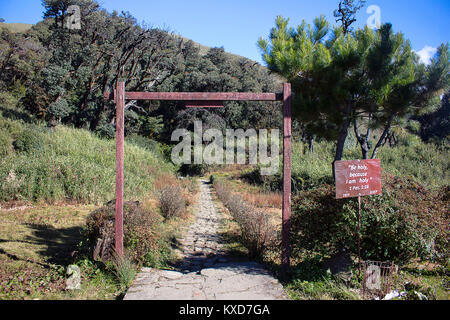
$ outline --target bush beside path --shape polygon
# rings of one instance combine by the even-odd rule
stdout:
[[[176,270],[161,270],[150,268],[143,268],[137,277],[125,296],[124,300],[256,300],[283,300],[288,298],[279,282],[262,264],[231,256],[223,249],[222,240],[217,233],[221,219],[219,211],[214,206],[211,196],[211,189],[206,180],[200,180],[200,196],[196,212],[196,221],[190,226],[181,242],[182,243],[183,257],[182,261],[176,266]]]

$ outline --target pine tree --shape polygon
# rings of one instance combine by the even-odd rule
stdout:
[[[382,134],[374,146],[371,157],[375,158],[379,148],[383,143],[393,124],[415,113],[427,111],[431,100],[448,87],[449,79],[449,59],[448,46],[443,45],[439,48],[437,56],[428,68],[420,64],[408,41],[400,33],[394,34],[391,24],[385,24],[378,31],[373,31],[366,27],[355,32],[345,34],[341,28],[334,28],[329,38],[325,41],[329,28],[323,17],[315,19],[313,27],[304,22],[295,29],[288,27],[288,20],[277,16],[275,27],[270,31],[269,41],[260,38],[259,43],[264,59],[270,70],[280,73],[291,82],[294,94],[293,105],[293,113],[300,120],[307,131],[326,139],[336,141],[335,160],[342,160],[345,142],[352,125],[362,152],[362,158],[368,158],[371,145],[369,140],[371,130],[377,128],[382,130]],[[366,126],[366,133],[362,134],[360,130],[361,125]]]

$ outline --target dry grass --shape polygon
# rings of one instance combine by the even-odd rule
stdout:
[[[180,183],[180,181],[172,174],[168,173],[164,173],[157,176],[154,183],[154,189],[157,191],[163,190],[165,187],[175,185],[179,185]]]
[[[278,192],[251,193],[243,192],[245,193],[241,193],[245,201],[246,201],[257,207],[264,208],[268,207],[271,208],[277,208],[281,209],[282,207],[282,194]]]
[[[0,23],[0,28],[4,27],[8,29],[10,32],[15,33],[22,33],[28,31],[33,26],[32,24],[18,23]]]

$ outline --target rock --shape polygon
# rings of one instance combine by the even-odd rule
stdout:
[[[167,279],[174,280],[181,278],[184,275],[180,272],[167,270],[160,270],[159,273],[159,275]]]

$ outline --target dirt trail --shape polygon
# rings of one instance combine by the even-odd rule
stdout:
[[[184,260],[177,267],[177,271],[148,268],[143,268],[123,299],[128,300],[284,300],[288,298],[281,285],[263,265],[250,261],[244,261],[228,255],[222,248],[221,239],[217,233],[220,223],[220,214],[215,207],[211,197],[211,188],[207,181],[200,179],[200,195],[196,211],[196,220],[189,228],[183,239],[181,239]]]

